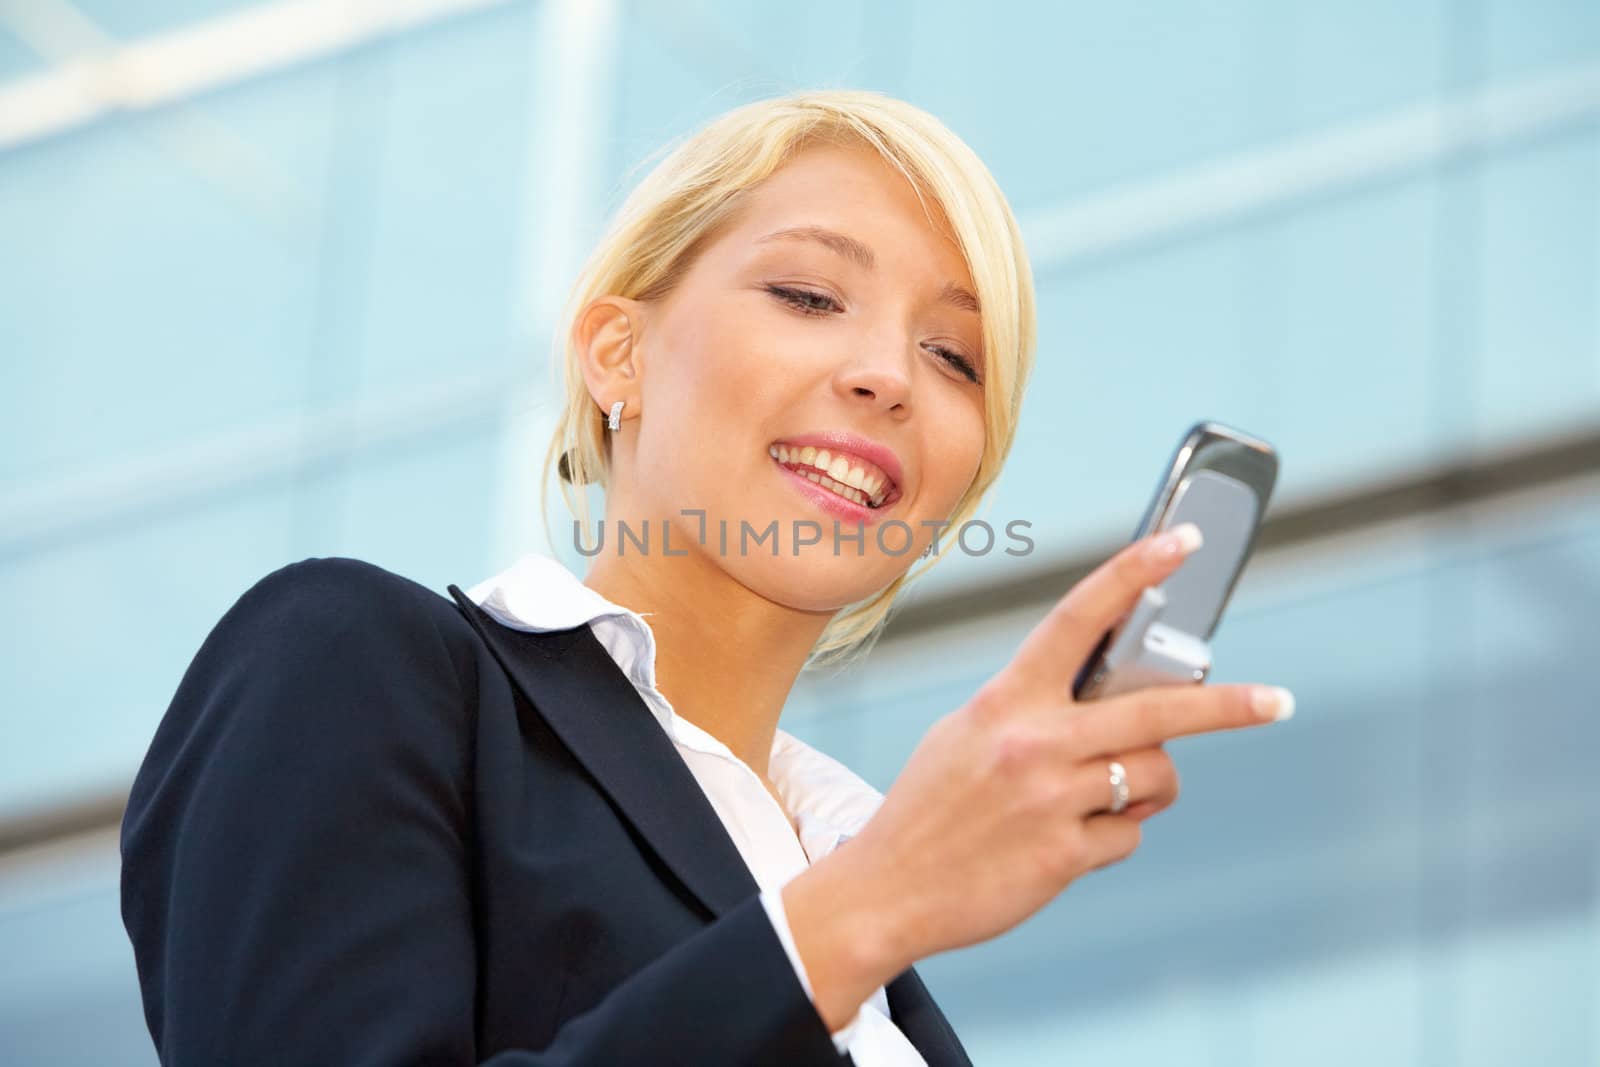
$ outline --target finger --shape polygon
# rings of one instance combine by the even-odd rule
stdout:
[[[1077,705],[1067,725],[1072,741],[1085,759],[1157,745],[1177,737],[1265,724],[1287,718],[1293,713],[1293,695],[1284,688],[1248,684],[1208,685],[1179,684],[1154,686],[1110,699]]]
[[[1103,634],[1130,612],[1144,589],[1162,582],[1200,546],[1201,535],[1194,523],[1183,523],[1171,530],[1130,543],[1073,586],[1024,640],[1012,662],[1030,676],[1056,684],[1072,680]]]
[[[1163,804],[1148,800],[1130,806],[1122,814],[1127,817],[1142,821],[1149,818],[1171,806],[1172,800]]]
[[[1109,765],[1114,761],[1122,764],[1128,789],[1128,813],[1136,804],[1149,801],[1165,804],[1176,794],[1179,785],[1176,769],[1169,755],[1158,746],[1087,760],[1071,771],[1072,779],[1068,789],[1072,810],[1087,816],[1109,810],[1114,798]]]
[[[1095,871],[1124,860],[1134,852],[1142,840],[1142,827],[1139,820],[1124,814],[1095,814],[1084,821],[1085,852],[1088,871]]]

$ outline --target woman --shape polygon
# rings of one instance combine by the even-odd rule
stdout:
[[[584,580],[539,555],[450,598],[354,559],[308,559],[263,578],[219,622],[186,674],[135,782],[124,823],[123,905],[154,1039],[166,1063],[949,1064],[969,1061],[911,965],[1013,928],[1082,874],[1127,857],[1140,842],[1140,822],[1174,802],[1178,784],[1164,740],[1284,718],[1292,706],[1283,690],[1249,686],[1167,687],[1074,707],[1069,683],[1101,633],[1200,544],[1193,526],[1130,545],[1069,592],[978,694],[930,728],[887,796],[776,727],[801,668],[863,650],[940,527],[970,518],[1010,447],[1035,344],[1031,278],[1012,213],[977,157],[930,115],[874,93],[831,91],[758,102],[726,114],[677,148],[630,196],[575,287],[566,342],[567,404],[550,451],[568,482],[605,488],[605,519],[582,540],[594,559]]]

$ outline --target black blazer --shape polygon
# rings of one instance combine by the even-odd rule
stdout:
[[[843,1064],[760,904],[757,884],[684,761],[588,626],[538,635],[501,626],[452,584],[454,602],[371,563],[334,558],[292,563],[257,582],[219,621],[188,668],[137,774],[122,826],[121,912],[134,949],[147,1022],[164,1064],[491,1064],[502,1067],[590,1064]],[[971,1062],[913,967],[886,986],[893,1019],[934,1067]]]

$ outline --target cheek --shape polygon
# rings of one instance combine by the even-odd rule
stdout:
[[[924,454],[930,458],[930,504],[944,515],[953,510],[976,476],[982,458],[985,440],[985,420],[980,396],[976,403],[968,401],[952,404],[940,411],[937,417],[929,421],[929,425],[940,427],[940,431],[927,440]]]
[[[733,316],[719,313],[663,331],[652,341],[651,362],[644,384],[643,400],[647,414],[637,460],[642,490],[675,506],[691,500],[695,506],[710,505],[740,479],[734,456],[737,451],[760,451],[754,442],[764,399],[775,388],[769,368],[780,355]]]
[[[794,395],[809,388],[835,352],[818,343],[817,335],[740,299],[707,306],[692,318],[686,313],[655,341],[656,364],[647,376],[645,401],[665,424],[670,424],[675,447],[690,441],[693,447],[717,453],[722,445],[740,442],[764,446],[767,439],[783,430],[773,419],[789,408]]]
[[[710,409],[728,413],[732,403],[751,397],[750,387],[763,381],[762,370],[778,357],[739,307],[725,304],[706,308],[700,315],[681,314],[653,343],[654,362],[647,375],[645,401],[683,411]],[[726,414],[716,420],[720,424],[729,420]],[[670,422],[676,417],[669,413],[665,417]]]

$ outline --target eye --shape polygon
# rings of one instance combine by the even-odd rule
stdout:
[[[953,368],[971,382],[976,384],[980,381],[973,363],[966,357],[959,352],[939,345],[930,344],[923,346],[944,360]]]
[[[829,295],[808,290],[772,285],[767,285],[767,291],[805,314],[816,315],[826,315],[833,311],[843,311],[842,306]]]
[[[844,310],[834,298],[826,294],[810,290],[769,284],[764,287],[771,294],[805,314],[820,316]],[[980,383],[976,368],[972,361],[956,350],[934,344],[928,344],[923,347],[936,355],[971,383]]]

